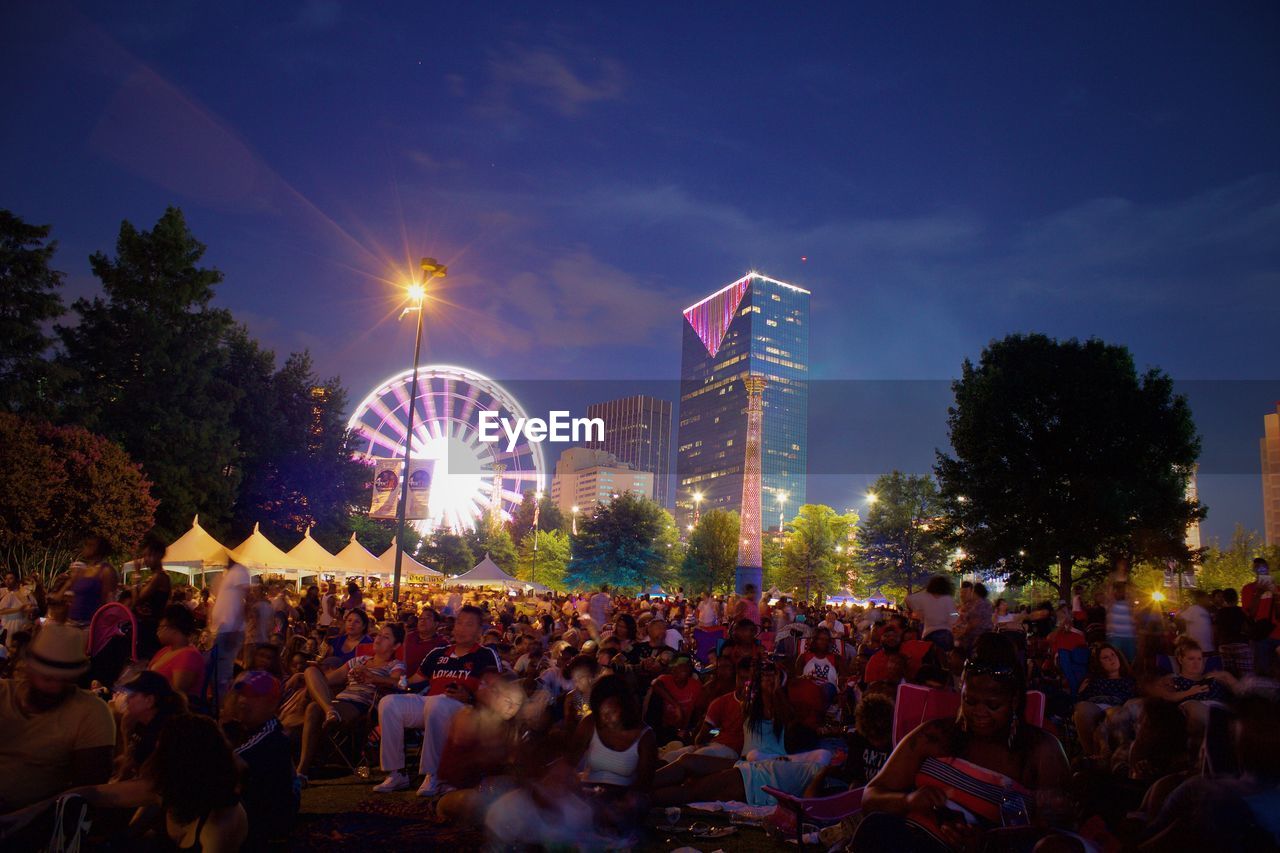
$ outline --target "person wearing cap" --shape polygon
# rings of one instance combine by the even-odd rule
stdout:
[[[83,632],[71,626],[50,623],[41,628],[23,654],[14,680],[0,680],[0,767],[23,771],[0,773],[0,813],[44,799],[74,786],[105,782],[111,773],[116,736],[116,723],[107,704],[93,694],[76,686],[76,680],[89,669]]]
[[[243,850],[252,851],[279,848],[291,830],[299,808],[299,800],[289,740],[276,716],[280,704],[281,684],[272,674],[259,670],[250,670],[240,674],[232,684],[228,697],[221,710],[220,723],[237,757],[248,769],[243,775],[241,801],[248,819],[248,833]]]
[[[187,710],[187,704],[183,695],[175,691],[163,675],[152,671],[142,671],[119,687],[115,704],[121,712],[121,730],[124,747],[111,781],[120,781],[136,778],[141,767],[154,751],[161,730],[168,719]]]

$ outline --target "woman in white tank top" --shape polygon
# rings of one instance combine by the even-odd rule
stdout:
[[[590,702],[591,712],[579,724],[571,756],[576,756],[581,778],[584,784],[601,786],[603,794],[615,796],[635,794],[645,798],[650,791],[657,762],[656,737],[643,723],[639,704],[621,677],[613,675],[602,678],[593,685]]]

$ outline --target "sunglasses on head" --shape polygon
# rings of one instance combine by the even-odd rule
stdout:
[[[972,660],[965,663],[963,671],[965,675],[984,675],[1000,680],[1013,680],[1017,679],[1018,671],[1014,666],[1005,664],[989,664]]]

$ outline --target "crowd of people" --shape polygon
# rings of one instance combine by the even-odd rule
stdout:
[[[782,597],[765,601],[750,585],[739,595],[627,596],[603,587],[586,594],[515,594],[506,590],[414,589],[395,601],[385,589],[323,581],[298,592],[282,581],[256,581],[239,565],[220,573],[212,589],[175,586],[161,569],[163,544],[147,541],[136,563],[150,570],[133,585],[119,583],[104,541],[92,536],[69,571],[48,592],[6,576],[0,611],[7,653],[0,682],[0,764],[23,772],[0,774],[0,844],[41,844],[82,835],[129,850],[149,839],[164,849],[284,849],[304,790],[318,774],[378,768],[369,796],[418,796],[430,803],[433,820],[477,828],[496,846],[626,847],[653,828],[650,813],[707,803],[738,803],[767,825],[780,796],[836,797],[862,792],[846,813],[825,821],[817,841],[854,850],[1073,850],[1276,849],[1280,842],[1280,619],[1268,564],[1256,560],[1254,581],[1237,590],[1194,591],[1192,604],[1174,613],[1134,596],[1124,563],[1097,590],[1075,589],[1072,600],[1013,607],[978,583],[938,576],[896,608],[832,608]]]

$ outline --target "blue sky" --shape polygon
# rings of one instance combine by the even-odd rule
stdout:
[[[94,291],[86,256],[111,246],[121,218],[148,227],[169,203],[181,205],[226,279],[218,299],[279,353],[309,347],[322,373],[340,374],[354,395],[402,366],[413,331],[395,320],[393,283],[423,254],[446,261],[451,273],[427,332],[427,359],[464,364],[500,379],[675,379],[679,366],[679,309],[753,267],[813,290],[812,356],[815,379],[948,380],[991,339],[1016,330],[1106,338],[1181,380],[1249,380],[1201,405],[1207,451],[1232,458],[1202,481],[1212,534],[1261,523],[1255,440],[1280,394],[1276,347],[1280,300],[1280,8],[1264,3],[1128,5],[1102,4],[401,4],[150,2],[76,5],[57,2],[6,7],[0,45],[6,130],[0,137],[0,205],[55,228],[72,295]],[[941,411],[899,464],[925,466],[943,432]],[[879,448],[898,431],[872,418],[852,440]]]

